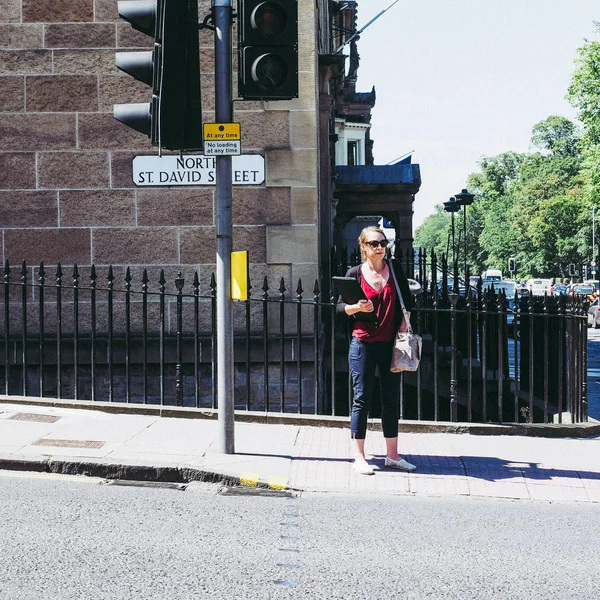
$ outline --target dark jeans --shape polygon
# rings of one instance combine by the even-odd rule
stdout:
[[[376,368],[379,367],[379,377],[381,386],[382,424],[384,438],[394,438],[398,436],[398,397],[400,378],[400,374],[389,372],[392,353],[393,342],[380,342],[366,343],[352,336],[349,352],[349,366],[352,379],[353,395],[353,401],[351,417],[351,433],[353,439],[365,439],[367,426],[367,418],[371,405],[375,381]]]

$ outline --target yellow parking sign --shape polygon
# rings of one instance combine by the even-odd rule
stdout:
[[[203,125],[204,131],[204,141],[241,141],[241,128],[240,123],[206,123]]]

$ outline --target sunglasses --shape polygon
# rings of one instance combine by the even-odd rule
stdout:
[[[382,239],[384,240],[376,240],[364,242],[373,248],[374,249],[378,248],[380,245],[383,249],[387,247],[389,243],[387,239]]]

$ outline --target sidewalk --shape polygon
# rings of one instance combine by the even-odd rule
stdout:
[[[476,435],[435,432],[400,433],[399,444],[402,454],[419,468],[410,474],[383,468],[384,444],[380,431],[369,431],[365,448],[375,469],[375,476],[358,475],[352,470],[348,428],[340,426],[320,427],[297,423],[293,424],[235,422],[235,455],[223,455],[215,451],[220,425],[215,419],[165,417],[158,414],[117,414],[79,408],[54,407],[51,401],[29,400],[34,403],[16,404],[5,397],[0,399],[0,468],[86,475],[99,477],[184,483],[197,480],[305,491],[383,493],[436,496],[457,495],[552,501],[600,502],[600,427],[590,428],[595,437],[581,438],[570,437],[552,438],[517,435]],[[130,407],[132,413],[145,407]]]

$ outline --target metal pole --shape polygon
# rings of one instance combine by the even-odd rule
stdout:
[[[457,251],[455,243],[455,231],[454,214],[454,210],[451,214],[452,245],[453,263],[453,276],[454,280],[453,285],[453,292],[457,294],[459,290],[458,279],[458,262]]]
[[[592,259],[591,261],[593,265],[596,261],[595,240],[595,206],[592,206]],[[597,272],[595,272],[593,278],[593,279],[597,279]]]
[[[217,226],[217,254],[216,259],[217,311],[217,390],[219,433],[217,452],[234,454],[234,394],[233,325],[233,303],[231,296],[232,208],[232,175],[231,156],[216,156],[216,186],[218,215]],[[215,50],[215,119],[217,123],[229,123],[233,121],[232,80],[232,11],[231,0],[214,0]]]
[[[466,203],[463,207],[463,231],[464,253],[464,268],[465,286],[465,290],[469,289],[468,288],[469,283],[467,280],[467,220],[466,218],[467,214],[467,207]]]

